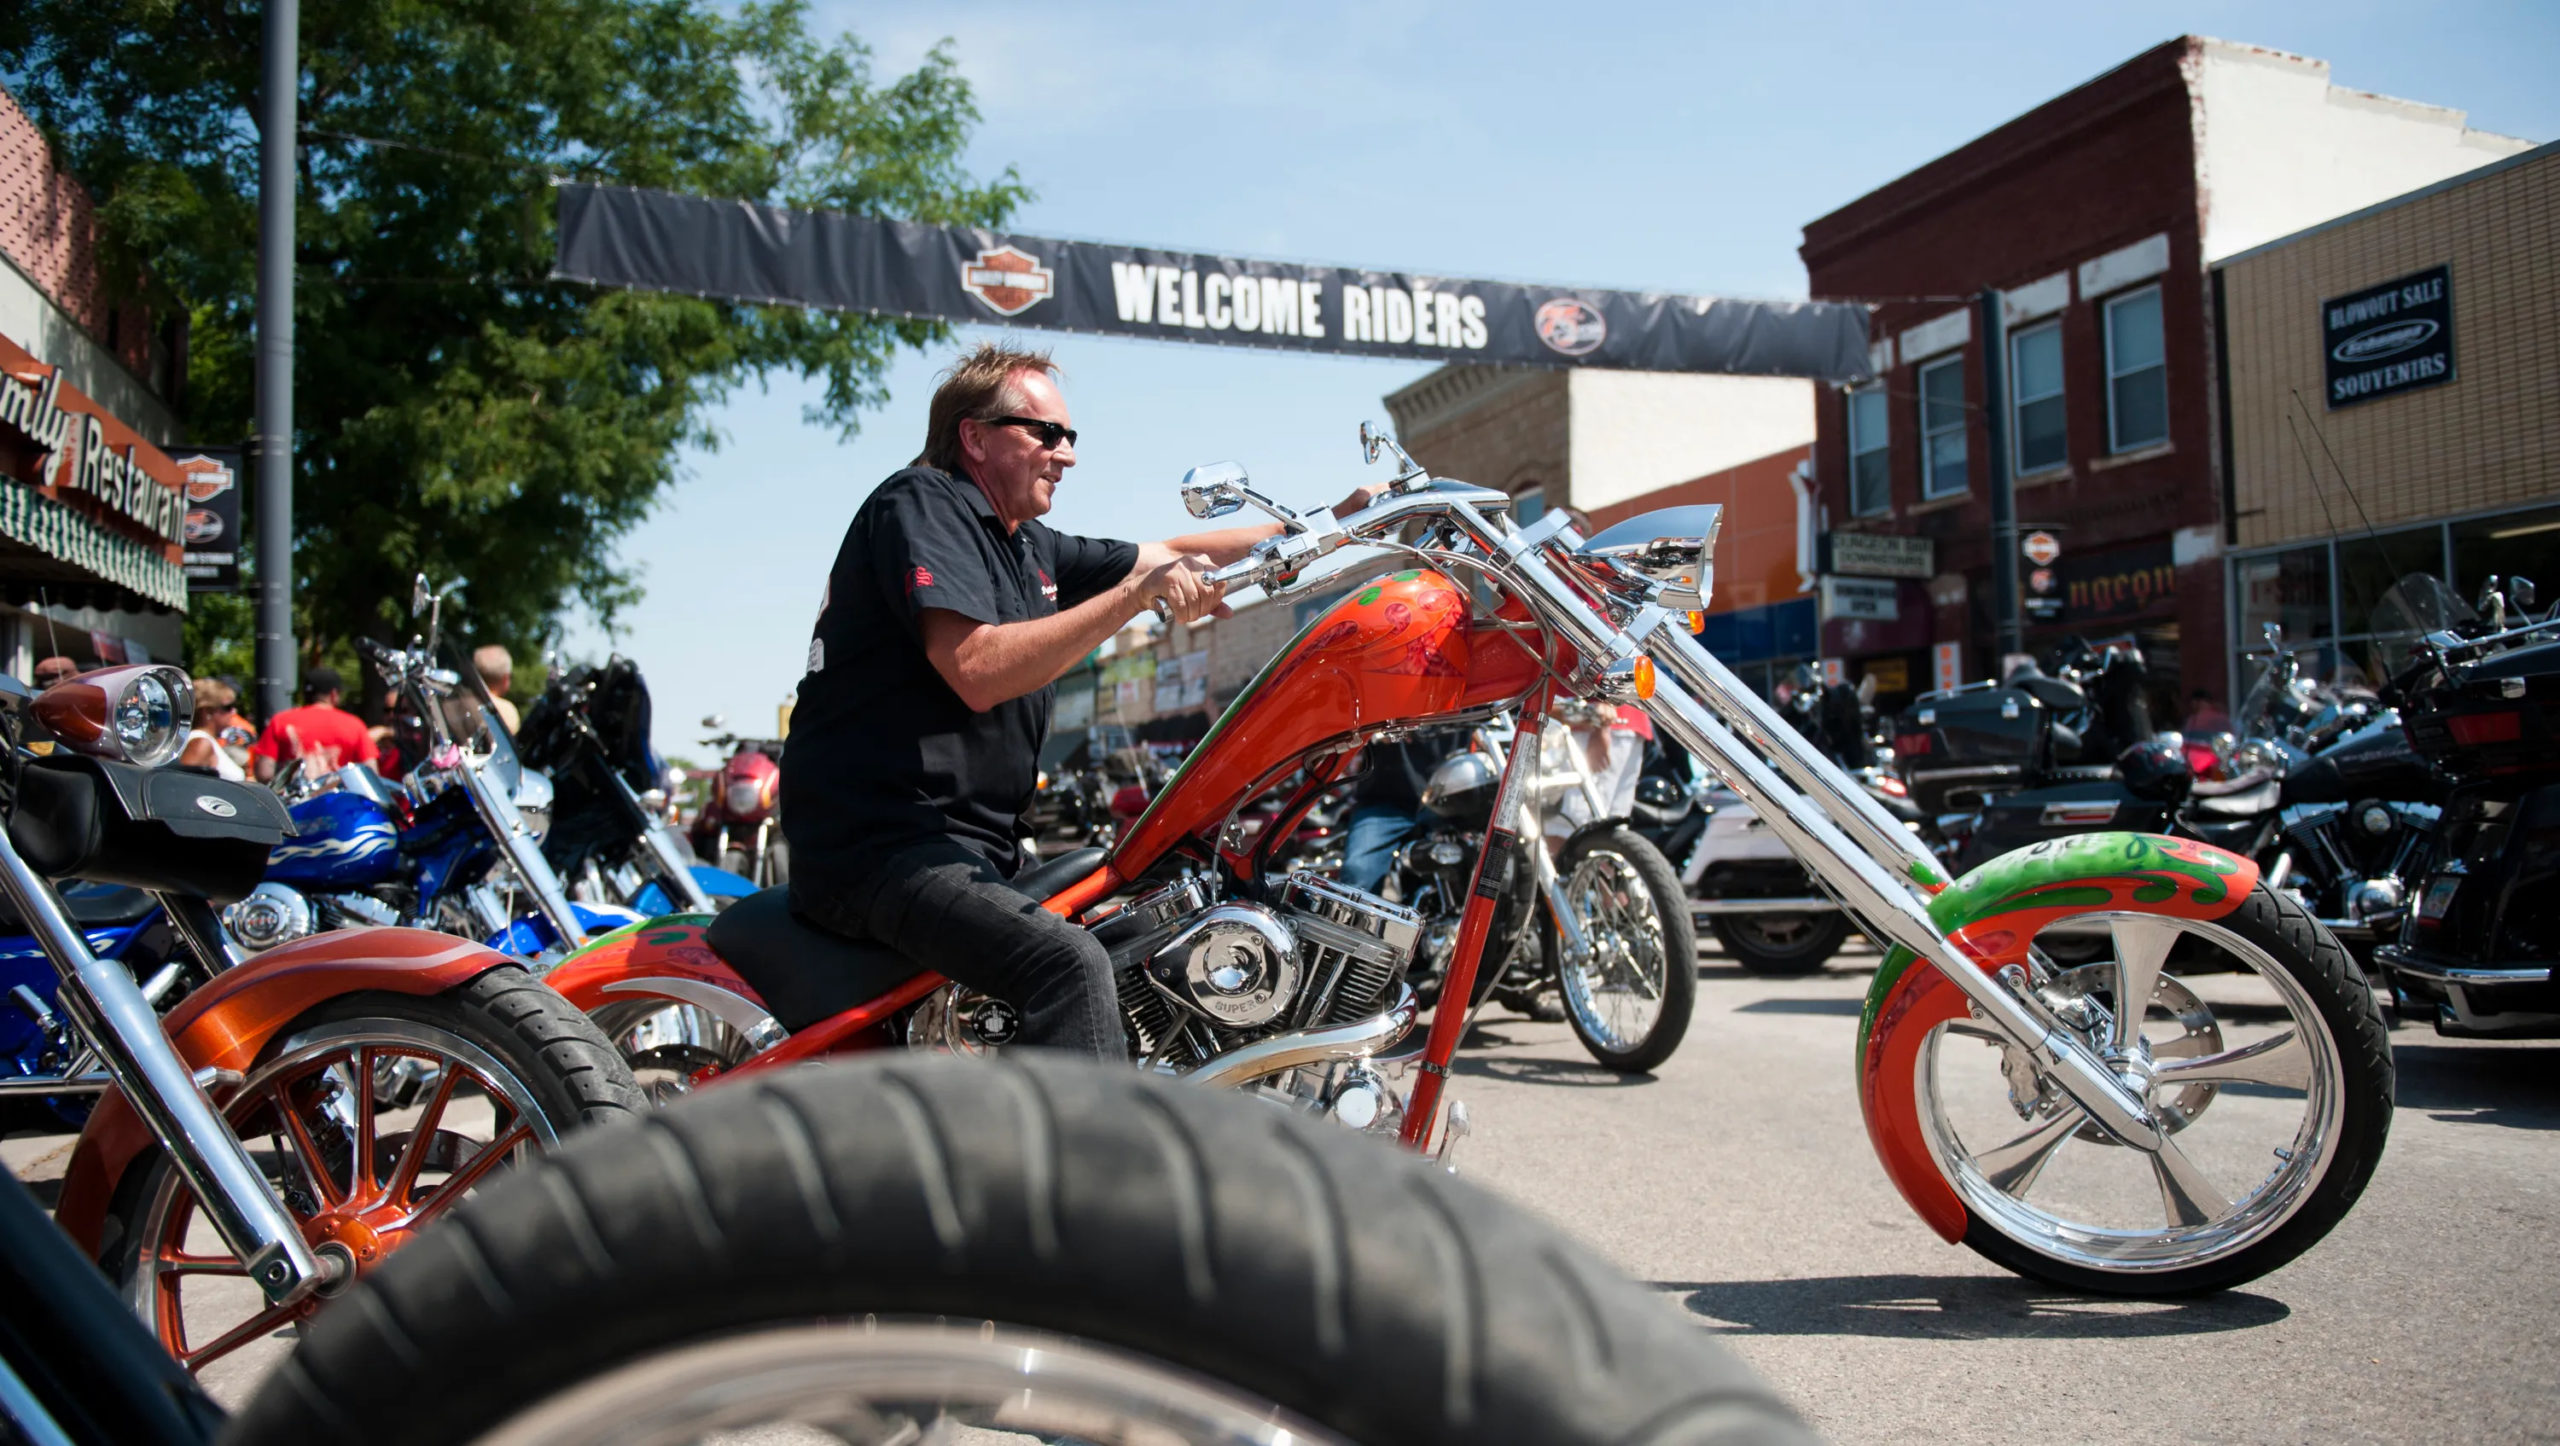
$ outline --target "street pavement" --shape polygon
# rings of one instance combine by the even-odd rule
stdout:
[[[1861,945],[1809,979],[1759,979],[1706,952],[1694,1025],[1679,1053],[1654,1078],[1619,1078],[1592,1066],[1566,1027],[1489,1014],[1461,1058],[1451,1092],[1469,1103],[1475,1134],[1461,1149],[1461,1173],[1536,1210],[1658,1288],[1759,1371],[1836,1441],[2487,1441],[2560,1439],[2560,1044],[2446,1040],[2421,1025],[2395,1030],[2399,1106],[2381,1166],[2359,1205],[2326,1240],[2290,1265],[2234,1292],[2168,1304],[2089,1299],[2019,1278],[1928,1230],[1888,1182],[1867,1143],[1851,1080],[1856,1021],[1873,955]]]
[[[1703,955],[1697,1017],[1682,1051],[1654,1077],[1621,1078],[1592,1066],[1567,1028],[1494,1013],[1480,1022],[1452,1082],[1475,1124],[1458,1157],[1464,1175],[1533,1209],[1599,1249],[1743,1356],[1836,1441],[2488,1441],[2560,1439],[2560,1044],[2453,1042],[2417,1026],[2395,1032],[2400,1105],[2382,1165],[2361,1203],[2328,1239],[2288,1267],[2234,1292],[2171,1304],[2089,1299],[2020,1279],[1927,1231],[1885,1179],[1867,1143],[1852,1088],[1851,1050],[1871,953],[1856,945],[1819,976],[1759,980],[1712,952]],[[39,1183],[59,1174],[68,1140],[11,1140],[0,1158]],[[287,1344],[280,1338],[227,1361],[216,1391],[236,1401]]]

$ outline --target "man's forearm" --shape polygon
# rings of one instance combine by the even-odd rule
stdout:
[[[1137,594],[1145,574],[1134,573],[1110,590],[1050,617],[1005,624],[980,624],[945,611],[928,612],[928,653],[962,699],[974,711],[984,711],[1048,685],[1124,626],[1146,603]],[[945,650],[935,635],[947,630],[956,635]]]
[[[1197,555],[1207,557],[1215,565],[1223,566],[1240,560],[1259,542],[1281,532],[1281,523],[1269,522],[1177,537],[1141,545],[1136,571],[1145,572],[1178,556]]]

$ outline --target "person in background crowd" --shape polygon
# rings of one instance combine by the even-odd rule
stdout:
[[[349,763],[377,763],[380,753],[363,722],[339,706],[343,683],[335,670],[322,665],[308,670],[303,679],[304,705],[274,716],[251,750],[258,781],[271,781],[284,765],[300,760],[307,765],[306,771],[328,772]]]
[[[77,675],[82,671],[81,666],[74,660],[66,656],[56,655],[44,658],[36,664],[33,671],[35,688],[40,692],[46,690]]]
[[[180,766],[208,771],[228,781],[245,781],[247,775],[240,763],[231,756],[220,741],[220,729],[232,719],[236,695],[233,689],[213,677],[194,680],[194,724],[178,762]]]
[[[1433,729],[1399,741],[1372,743],[1365,751],[1365,768],[1353,785],[1352,806],[1344,822],[1345,856],[1338,877],[1347,886],[1371,892],[1379,890],[1392,864],[1396,848],[1415,833],[1421,817],[1421,798],[1435,769],[1452,753],[1467,746],[1469,728]]]
[[[2211,692],[2204,689],[2195,689],[2190,696],[2190,712],[2184,723],[2184,731],[2190,736],[2226,731],[2231,727],[2231,720],[2227,712],[2219,706]]]
[[[222,724],[212,730],[226,753],[245,770],[249,766],[250,754],[259,732],[256,723],[238,703],[243,691],[243,682],[235,675],[216,675],[217,680],[233,695],[232,709]]]
[[[519,722],[518,710],[506,696],[512,684],[512,658],[503,645],[491,644],[478,648],[473,655],[474,668],[487,690],[493,710],[510,736],[516,732]]]

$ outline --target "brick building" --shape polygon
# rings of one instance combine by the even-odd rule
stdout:
[[[5,93],[0,93],[0,666],[27,679],[37,656],[59,652],[85,664],[177,658],[188,591],[182,560],[188,508],[180,463],[163,450],[179,441],[173,403],[185,371],[185,329],[115,295],[105,284],[98,261],[93,200],[78,179],[62,171],[36,128]],[[200,460],[198,491],[214,485]]]
[[[2334,87],[2322,61],[2185,36],[2162,45],[1807,225],[1801,251],[1815,298],[1873,300],[1876,381],[1821,397],[1813,458],[1826,530],[1904,539],[1829,548],[1844,579],[1880,556],[1891,571],[1924,565],[1929,579],[1898,582],[1901,626],[1841,639],[1850,674],[1986,676],[1993,668],[1986,408],[2001,409],[2022,532],[2047,529],[2062,545],[2051,565],[2019,564],[2031,652],[2073,635],[2138,637],[2153,665],[2157,702],[2178,714],[2187,691],[2227,689],[2223,552],[2227,539],[2209,267],[2300,228],[2524,150],[2527,143],[2468,129],[2462,113]],[[1977,297],[1992,287],[2004,293],[2001,395],[1988,395]]]
[[[2550,597],[2560,590],[2560,311],[2560,143],[2468,172],[2231,257],[2213,272],[2225,345],[2222,380],[2234,550],[2227,566],[2239,641],[2256,647],[2263,623],[2279,622],[2314,674],[2376,667],[2365,642],[2376,602],[2403,573],[2432,571],[2469,597],[2491,576],[2527,575]]]

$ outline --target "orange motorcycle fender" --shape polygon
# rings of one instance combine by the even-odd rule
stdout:
[[[439,933],[407,928],[364,928],[328,932],[276,947],[224,973],[183,999],[162,1021],[177,1050],[191,1069],[215,1068],[246,1073],[275,1034],[310,1010],[330,1000],[357,993],[440,994],[513,960],[478,943]],[[105,1217],[128,1168],[153,1143],[150,1130],[118,1091],[110,1089],[100,1097],[74,1148],[55,1214],[57,1222],[93,1257],[98,1249]]]

